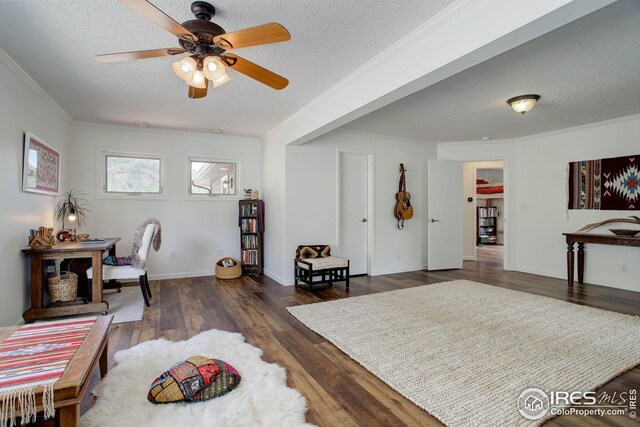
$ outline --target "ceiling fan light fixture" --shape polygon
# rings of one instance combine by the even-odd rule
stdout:
[[[231,77],[227,74],[226,73],[216,80],[214,80],[212,81],[214,89],[226,83],[231,80]]]
[[[194,58],[190,57],[187,57],[179,61],[174,62],[172,66],[174,73],[184,81],[187,82],[191,81],[194,77],[194,74],[196,70],[197,64]]]
[[[121,0],[139,14],[153,22],[178,38],[179,47],[143,50],[98,55],[94,58],[101,62],[114,62],[171,56],[186,54],[190,56],[173,63],[172,69],[188,86],[188,97],[194,99],[206,97],[209,79],[213,82],[212,87],[218,87],[231,79],[226,73],[227,67],[233,67],[235,71],[277,90],[284,89],[290,83],[287,79],[277,74],[239,56],[226,52],[230,50],[287,41],[291,39],[291,35],[286,28],[277,23],[273,22],[228,33],[211,19],[215,14],[215,8],[205,1],[194,1],[190,8],[196,18],[180,24],[153,4],[148,0]]]
[[[193,76],[192,80],[188,82],[189,85],[196,88],[201,89],[205,89],[207,86],[207,79],[204,74],[203,71],[199,70],[195,70]]]
[[[514,111],[523,115],[527,112],[531,111],[535,106],[537,102],[541,99],[540,95],[531,94],[529,95],[524,95],[511,98],[507,101]]]
[[[214,56],[206,56],[203,61],[203,72],[206,78],[210,80],[215,81],[219,79],[224,76],[226,72],[226,68],[222,61]]]

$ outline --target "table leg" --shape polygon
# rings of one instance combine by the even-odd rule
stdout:
[[[116,280],[112,279],[110,280],[109,281],[109,289],[115,288],[118,293],[122,292],[121,291],[121,287],[119,286],[118,285]],[[111,256],[116,256],[116,245],[114,244],[108,251],[108,255]],[[103,288],[104,290],[104,285]]]
[[[584,273],[584,256],[585,258],[584,249],[584,243],[578,243],[577,263],[578,265],[578,283],[581,284],[583,283]]]
[[[79,426],[80,414],[80,404],[66,406],[59,408],[60,426],[68,427]]]
[[[567,268],[568,286],[571,287],[573,286],[574,276],[574,242],[567,242]]]
[[[103,298],[103,284],[102,261],[102,250],[92,251],[92,265],[93,269],[92,288],[91,302],[102,302]]]
[[[42,308],[44,304],[43,293],[43,288],[45,285],[45,268],[43,264],[42,253],[32,252],[31,255],[31,309],[38,309]]]
[[[108,369],[108,336],[106,339],[105,346],[99,360],[99,366],[101,378],[103,378],[106,376]]]

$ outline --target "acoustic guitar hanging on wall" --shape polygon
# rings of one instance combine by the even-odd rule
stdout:
[[[401,231],[404,227],[404,221],[413,218],[413,208],[410,200],[411,196],[406,190],[406,181],[404,164],[401,162],[399,170],[400,174],[399,183],[399,189],[396,195],[396,204],[394,210],[394,216],[398,221],[397,226]]]

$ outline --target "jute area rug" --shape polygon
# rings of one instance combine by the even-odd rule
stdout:
[[[491,426],[538,425],[551,417],[550,412],[540,420],[530,421],[520,415],[517,405],[518,396],[527,388],[536,387],[542,390],[592,390],[640,363],[640,318],[592,308],[543,297],[462,280],[288,308],[290,313],[311,329],[324,337],[394,389],[449,426]]]
[[[145,342],[129,349],[118,352],[114,357],[117,364],[98,385],[93,393],[97,398],[95,405],[81,417],[81,426],[95,427],[100,426],[136,427],[151,426],[215,426],[219,427],[244,426],[312,426],[305,423],[306,399],[296,390],[286,386],[286,370],[276,364],[267,363],[261,359],[262,351],[246,342],[241,334],[209,329],[186,341],[174,342],[163,339]],[[150,384],[156,377],[176,363],[193,355],[201,355],[224,360],[236,368],[242,377],[238,387],[225,395],[208,401],[193,403],[152,404],[146,399]]]

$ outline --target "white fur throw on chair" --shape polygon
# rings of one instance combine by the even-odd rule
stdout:
[[[138,253],[141,247],[143,235],[148,224],[156,224],[155,232],[152,238],[152,247],[156,252],[160,249],[161,243],[161,226],[159,221],[153,217],[143,222],[136,230],[134,237],[131,258],[131,264],[133,268],[144,269],[146,268],[145,261],[141,259]]]

